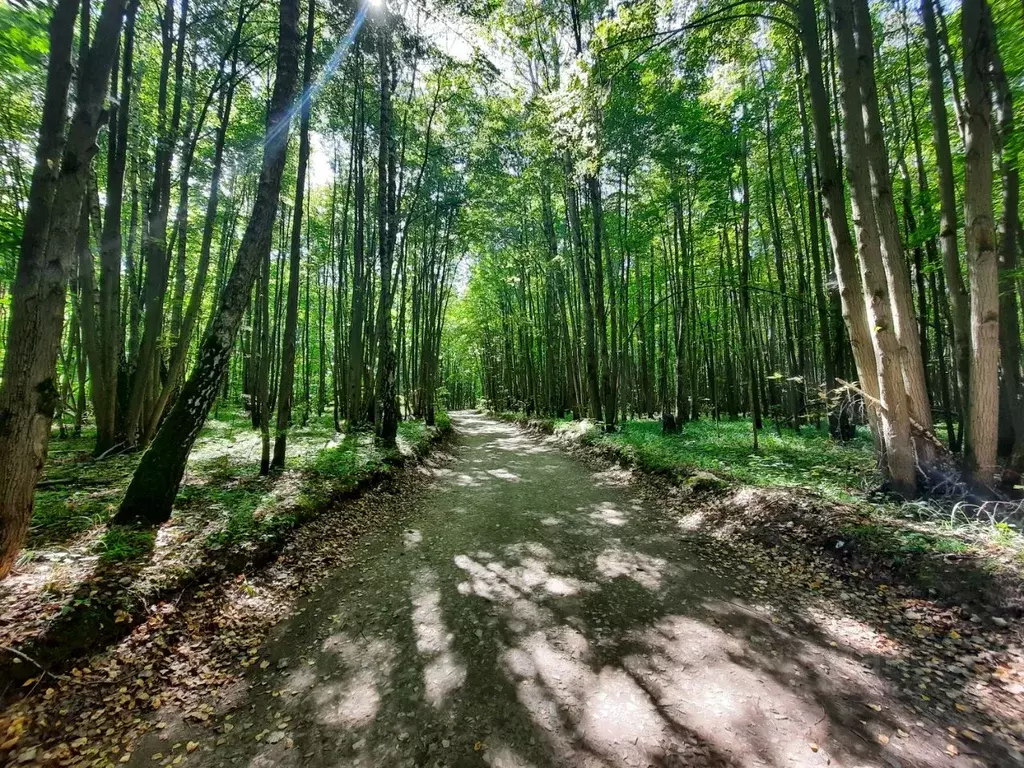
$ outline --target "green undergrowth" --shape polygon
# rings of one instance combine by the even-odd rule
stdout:
[[[674,480],[708,484],[707,472],[728,484],[736,483],[764,487],[803,488],[838,501],[853,501],[879,484],[871,437],[861,429],[850,442],[837,443],[823,430],[805,426],[800,432],[763,430],[758,434],[759,448],[753,449],[752,422],[748,419],[715,421],[710,418],[687,423],[679,434],[664,434],[659,420],[640,420],[621,423],[614,433],[604,433],[598,425],[590,424],[573,435],[571,439],[594,447],[644,471],[666,476]],[[569,420],[544,417],[529,417],[524,412],[493,412],[494,417],[548,434],[569,430]]]
[[[312,418],[290,431],[286,470],[259,475],[260,440],[247,415],[234,412],[210,419],[194,448],[170,520],[158,529],[108,524],[139,460],[139,455],[92,458],[90,436],[54,441],[54,456],[37,496],[29,540],[20,560],[26,566],[33,562],[39,576],[39,595],[19,597],[47,605],[50,619],[18,633],[17,644],[34,658],[58,666],[121,636],[146,615],[146,606],[182,593],[198,583],[255,568],[281,550],[296,527],[318,515],[332,504],[380,482],[408,460],[423,455],[452,429],[446,413],[440,412],[434,428],[412,420],[400,423],[397,446],[383,449],[371,431],[335,434],[332,417]],[[0,660],[0,675],[17,672],[6,657]],[[19,615],[30,617],[37,613],[28,604],[16,607]],[[0,627],[0,646],[6,637]]]
[[[202,535],[213,550],[252,545],[277,538],[332,499],[355,493],[367,483],[375,481],[408,458],[425,454],[436,437],[452,431],[447,413],[439,409],[435,428],[427,428],[421,420],[400,422],[396,449],[382,449],[370,431],[336,436],[330,414],[310,418],[305,425],[298,424],[291,430],[286,473],[259,476],[259,440],[246,413],[224,411],[208,420],[197,443],[172,515],[171,525],[184,529],[186,538]],[[105,524],[113,514],[141,456],[127,453],[99,459],[92,457],[93,434],[86,432],[83,436],[53,440],[50,463],[36,496],[27,554],[57,546],[69,546]],[[132,559],[132,553],[147,555],[153,547],[134,546],[120,529],[115,528],[93,539],[90,549],[105,562],[120,562]]]
[[[199,468],[209,481],[184,487],[179,495],[178,506],[201,510],[198,514],[207,519],[212,512],[217,518],[213,532],[206,535],[209,549],[235,552],[272,547],[291,530],[333,502],[356,494],[368,485],[378,482],[411,457],[425,454],[441,430],[428,428],[420,421],[404,421],[399,424],[397,448],[383,448],[370,430],[335,436],[330,418],[294,431],[293,438],[319,440],[323,446],[293,458],[288,467],[291,473],[261,476],[252,464],[240,465],[227,456],[218,456]]]
[[[761,430],[758,451],[753,450],[751,420],[715,421],[708,419],[687,423],[680,434],[663,434],[660,422],[649,420],[625,422],[613,433],[606,433],[595,423],[529,417],[521,412],[496,412],[493,417],[556,436],[570,445],[584,446],[604,456],[683,486],[711,501],[715,511],[707,520],[712,527],[728,526],[735,535],[774,547],[783,543],[839,556],[854,570],[880,579],[897,578],[931,595],[966,604],[1015,612],[1024,609],[1024,541],[1018,522],[994,519],[988,510],[934,500],[903,503],[873,494],[880,484],[870,435],[862,429],[847,443],[836,443],[827,433],[806,426],[801,432]],[[726,493],[747,488],[760,489],[752,495]]]
[[[879,484],[870,437],[860,431],[853,440],[838,444],[824,431],[805,426],[799,433],[791,430],[759,432],[759,449],[753,450],[752,427],[750,420],[724,421],[702,420],[687,423],[679,434],[663,434],[660,423],[655,421],[629,421],[613,433],[604,433],[593,427],[585,437],[592,444],[616,449],[642,470],[671,476],[684,477],[700,472],[710,473],[724,480],[762,487],[784,487],[803,488],[837,500],[848,501]]]

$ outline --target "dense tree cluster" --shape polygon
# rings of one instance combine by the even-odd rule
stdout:
[[[394,444],[399,417],[432,418],[438,387],[441,328],[462,250],[458,225],[474,111],[466,106],[482,76],[475,64],[453,59],[422,33],[426,13],[403,15],[365,4],[194,0],[141,5],[137,0],[61,0],[2,10],[3,112],[2,258],[3,382],[0,391],[0,459],[7,468],[0,486],[0,574],[9,570],[25,533],[53,422],[61,433],[95,423],[97,456],[146,449],[115,521],[151,524],[167,520],[193,442],[215,402],[245,405],[263,436],[263,472],[284,465],[289,427],[331,414],[338,429],[373,427],[383,442]]]
[[[18,0],[0,8],[0,348],[0,577],[10,571],[26,531],[51,434],[96,425],[96,457],[145,450],[115,521],[153,525],[168,519],[194,439],[217,403],[246,408],[263,441],[262,472],[283,467],[292,425],[329,417],[338,430],[369,428],[390,444],[403,417],[432,421],[437,403],[593,418],[610,430],[629,417],[660,417],[670,433],[696,418],[752,418],[754,449],[766,420],[781,429],[826,428],[839,440],[866,422],[892,489],[908,495],[936,479],[955,455],[977,487],[992,487],[1024,466],[1024,406],[1021,389],[1019,133],[1014,112],[1024,81],[1024,7],[1016,0],[967,0],[952,9],[932,0],[698,0],[682,3],[541,0],[421,5],[353,0]],[[459,55],[437,44],[442,27],[463,39]],[[479,32],[498,50],[488,59],[470,38]]]
[[[470,231],[478,257],[461,311],[475,318],[483,394],[495,408],[593,417],[610,429],[630,416],[661,416],[667,431],[704,416],[754,419],[754,444],[765,419],[788,428],[825,425],[841,440],[858,420],[870,423],[891,488],[906,495],[939,478],[947,453],[961,454],[968,474],[981,487],[998,484],[1001,453],[1013,479],[1024,461],[1024,407],[1020,391],[1018,134],[1014,133],[1013,102],[1021,87],[1021,4],[970,0],[949,14],[938,3],[853,0],[625,5],[610,11],[602,2],[505,3],[496,23],[525,87],[520,99],[498,105],[487,124],[495,158],[470,179]]]

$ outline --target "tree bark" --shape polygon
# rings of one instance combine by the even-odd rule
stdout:
[[[964,202],[967,260],[970,280],[972,356],[969,387],[966,439],[966,462],[975,482],[983,486],[991,485],[995,473],[998,420],[999,312],[996,236],[992,201],[993,183],[993,165],[992,111],[989,70],[992,60],[992,39],[984,18],[988,12],[986,0],[964,0],[961,12],[964,75],[965,153]]]
[[[938,34],[933,3],[938,0],[920,0],[925,32],[925,51],[929,82],[929,96],[933,130],[933,140],[938,178],[940,214],[939,237],[952,320],[953,354],[962,397],[959,410],[965,415],[969,390],[971,351],[970,324],[970,304],[961,269],[958,249],[956,187],[953,167]]]
[[[353,108],[355,113],[353,123],[352,151],[354,155],[354,206],[351,316],[348,341],[349,347],[348,396],[346,415],[350,427],[363,423],[365,410],[363,406],[362,387],[364,363],[364,331],[367,289],[365,271],[365,203],[366,199],[364,170],[365,130],[362,67],[362,55],[358,35],[355,42],[355,87],[357,91],[357,102]]]
[[[910,416],[929,434],[932,430],[932,418],[919,332],[911,289],[909,271],[901,240],[899,220],[895,207],[889,163],[882,126],[874,68],[875,51],[871,21],[867,0],[853,0],[853,21],[856,32],[860,94],[865,132],[865,141],[872,197],[882,259],[892,310],[893,329],[900,348],[900,357]],[[916,434],[915,443],[918,464],[926,472],[934,460],[934,446],[928,435]]]
[[[579,284],[583,315],[585,350],[585,365],[591,417],[600,422],[602,416],[601,391],[599,380],[593,297],[590,286],[590,279],[585,252],[579,209],[579,197],[571,158],[567,153],[565,163],[567,194],[567,213],[573,240],[573,250]]]
[[[1018,240],[1017,236],[1020,195],[1019,155],[1014,140],[1014,108],[1013,93],[1004,68],[998,45],[995,26],[990,11],[986,16],[986,27],[991,37],[992,53],[992,72],[994,88],[1002,198],[1001,214],[998,226],[999,317],[1001,365],[1001,398],[1006,418],[999,421],[1010,427],[1013,437],[1009,448],[1011,468],[1019,474],[1024,468],[1024,404],[1022,398],[1020,326],[1014,282],[1016,278]]]
[[[388,21],[385,16],[380,23],[378,43],[380,90],[379,148],[378,157],[378,233],[378,254],[380,273],[380,286],[377,321],[378,333],[378,360],[375,383],[375,425],[377,436],[385,446],[394,446],[397,437],[398,417],[396,362],[392,315],[393,293],[393,267],[396,238],[396,157],[392,126],[391,89],[391,38]]]
[[[106,201],[100,251],[99,320],[97,327],[98,344],[97,357],[92,363],[92,379],[91,388],[97,431],[95,455],[102,455],[118,442],[118,376],[124,335],[120,323],[122,243],[121,236],[122,212],[134,61],[135,26],[139,0],[131,0],[128,5],[123,40],[123,61],[119,97],[111,111],[108,142]]]
[[[832,0],[834,34],[839,63],[847,180],[851,189],[852,208],[860,257],[861,278],[873,339],[878,376],[881,431],[888,477],[894,492],[909,496],[916,492],[916,467],[906,392],[902,371],[900,348],[893,325],[891,303],[883,262],[872,191],[871,175],[865,139],[857,46],[854,35],[854,14],[851,0]]]
[[[603,210],[600,182],[596,174],[586,174],[584,179],[591,208],[592,228],[592,251],[594,274],[594,295],[597,332],[600,336],[600,353],[601,357],[600,372],[601,393],[603,404],[604,427],[606,431],[613,431],[615,427],[616,411],[616,383],[613,379],[613,375],[608,343],[608,332],[604,293]]]
[[[287,435],[292,415],[298,317],[299,288],[301,259],[301,242],[306,174],[309,154],[309,133],[311,106],[311,98],[304,98],[301,105],[299,150],[292,226],[290,240],[289,276],[283,344],[281,377],[278,394],[275,440],[271,465],[276,468],[283,469],[285,462]],[[308,8],[302,87],[303,95],[308,90],[312,75],[313,46],[316,0],[307,0]],[[307,312],[309,299],[307,287]]]
[[[170,262],[167,244],[167,227],[169,214],[171,183],[171,168],[181,112],[184,64],[184,50],[189,0],[183,0],[179,21],[175,62],[175,90],[169,127],[166,121],[166,108],[173,43],[172,25],[174,4],[169,0],[165,5],[161,25],[164,36],[158,101],[158,141],[152,189],[148,211],[148,225],[145,229],[143,242],[146,270],[143,305],[144,311],[144,328],[134,369],[126,422],[128,444],[134,446],[145,438],[146,402],[150,400],[158,366],[160,336],[163,329],[164,302],[168,282]]]
[[[877,399],[879,394],[878,373],[864,295],[859,274],[854,244],[848,221],[843,182],[833,137],[830,105],[822,74],[823,66],[814,0],[799,0],[798,12],[801,41],[806,64],[808,91],[815,131],[815,146],[818,164],[822,207],[831,244],[842,307],[860,385],[869,399]],[[877,448],[883,448],[877,410],[869,402],[867,409]]]
[[[0,579],[9,573],[23,544],[33,507],[35,486],[46,458],[50,428],[59,395],[55,382],[68,278],[74,264],[76,236],[98,132],[106,117],[104,109],[123,13],[123,0],[108,0],[104,2],[93,43],[79,69],[75,111],[64,141],[64,124],[72,70],[71,51],[78,3],[73,0],[59,0],[49,26],[50,54],[39,141],[19,255],[0,395],[0,512]]]

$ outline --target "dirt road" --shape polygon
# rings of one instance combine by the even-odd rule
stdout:
[[[948,762],[943,728],[901,708],[880,675],[849,649],[776,617],[778,608],[741,592],[700,541],[655,502],[646,501],[615,471],[594,471],[547,440],[469,412],[454,415],[461,442],[455,462],[436,473],[431,489],[412,499],[406,530],[370,536],[352,566],[337,572],[270,636],[259,669],[222,699],[213,728],[174,723],[149,735],[130,760],[141,767],[179,761],[188,765],[329,766],[493,765],[498,766],[931,766]],[[971,757],[961,754],[955,765],[972,765]]]

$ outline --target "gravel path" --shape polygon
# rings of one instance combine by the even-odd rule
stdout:
[[[787,629],[757,600],[736,590],[721,562],[708,562],[707,550],[658,505],[643,499],[617,472],[595,472],[547,440],[470,412],[453,416],[461,438],[456,461],[436,473],[431,489],[410,498],[406,528],[369,535],[352,566],[336,572],[271,634],[256,672],[221,698],[213,728],[175,722],[149,735],[130,758],[134,765],[359,766],[491,765],[496,766],[878,766],[922,768],[948,762],[942,730],[901,709],[882,676],[849,653],[807,631]],[[980,764],[961,753],[956,766]]]

